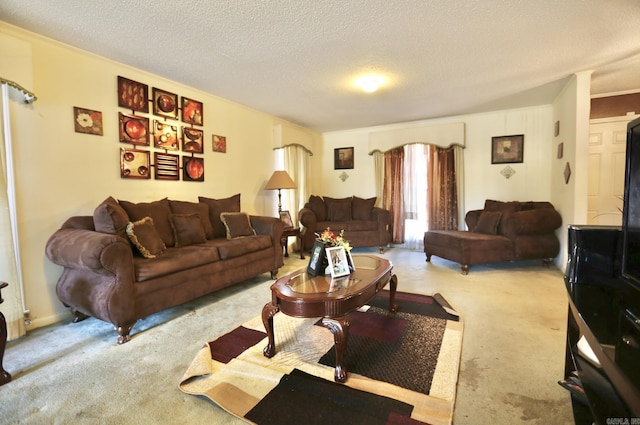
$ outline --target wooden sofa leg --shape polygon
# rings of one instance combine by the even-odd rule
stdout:
[[[118,332],[119,336],[117,342],[120,345],[130,341],[130,332],[133,327],[135,324],[135,322],[129,325],[115,327],[115,330]]]
[[[469,265],[465,264],[461,264],[460,266],[462,275],[468,275],[469,271]]]
[[[551,264],[552,264],[553,260],[552,258],[547,258],[542,260],[543,262],[543,266],[548,268]]]
[[[278,269],[276,269],[271,271],[270,272],[270,276],[272,280],[276,280],[277,279]]]
[[[89,316],[81,312],[74,309],[71,309],[71,311],[74,316],[73,324],[74,323],[78,323],[88,318]]]
[[[426,262],[431,262],[431,254],[426,253]]]

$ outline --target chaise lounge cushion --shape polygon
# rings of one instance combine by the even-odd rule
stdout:
[[[502,213],[498,211],[485,211],[480,214],[478,221],[472,231],[477,233],[490,234],[494,235],[497,234],[498,228],[499,223],[502,216]]]

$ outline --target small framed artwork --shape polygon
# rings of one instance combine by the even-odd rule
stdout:
[[[316,240],[312,248],[309,263],[307,269],[307,274],[313,277],[324,274],[323,260],[325,257],[325,248],[322,242]]]
[[[559,120],[555,122],[554,127],[554,135],[555,137],[559,136],[560,132],[560,124]]]
[[[563,158],[563,143],[559,143],[557,149],[557,158],[559,159]]]
[[[186,127],[182,127],[182,150],[185,152],[199,153],[203,153],[203,131],[199,129]]]
[[[153,101],[153,114],[159,116],[177,120],[178,118],[178,97],[176,94],[165,91],[154,87],[152,91],[153,95],[152,97]]]
[[[178,150],[179,148],[178,144],[177,127],[172,125],[166,124],[162,121],[158,120],[154,120],[154,146],[161,149],[172,150]]]
[[[283,221],[285,225],[285,229],[293,228],[293,224],[291,216],[289,212],[290,211],[280,211],[279,213],[281,221]]]
[[[133,115],[126,115],[120,112],[119,115],[119,134],[120,142],[124,143],[128,143],[136,145],[140,145],[149,146],[150,142],[149,129],[149,119],[145,117]]]
[[[351,274],[348,265],[346,251],[344,247],[340,246],[338,247],[333,247],[325,248],[329,262],[329,266],[331,273],[332,278],[344,276]]]
[[[150,153],[147,151],[132,149],[126,149],[120,148],[120,155],[121,178],[144,179],[150,179]]]
[[[119,76],[118,77],[118,105],[124,108],[145,113],[149,113],[149,104],[148,85]]]
[[[523,163],[523,153],[524,135],[514,135],[508,136],[492,137],[491,164],[517,163]]]
[[[202,102],[196,101],[182,96],[182,121],[186,123],[202,126],[203,124],[203,106]]]
[[[179,155],[164,153],[154,152],[154,170],[155,179],[160,180],[179,180]]]
[[[103,136],[103,127],[102,114],[101,112],[77,107],[73,107],[74,115],[74,124],[75,132]]]
[[[200,182],[204,181],[204,159],[202,158],[183,156],[183,181],[196,181]]]
[[[354,169],[354,147],[348,147],[346,148],[338,148],[334,149],[334,169]]]
[[[212,137],[212,146],[213,152],[227,153],[226,152],[226,136],[214,135]]]

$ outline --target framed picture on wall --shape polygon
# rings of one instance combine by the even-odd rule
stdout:
[[[338,148],[334,149],[334,169],[354,169],[354,147],[347,147],[345,148]]]
[[[524,135],[512,135],[508,136],[492,137],[491,160],[491,164],[519,163],[523,162]]]

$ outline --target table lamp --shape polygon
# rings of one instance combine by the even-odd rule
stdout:
[[[271,177],[268,181],[265,186],[265,190],[278,190],[278,210],[279,214],[282,210],[281,197],[281,189],[295,189],[298,187],[295,183],[291,178],[286,171],[275,171]]]

